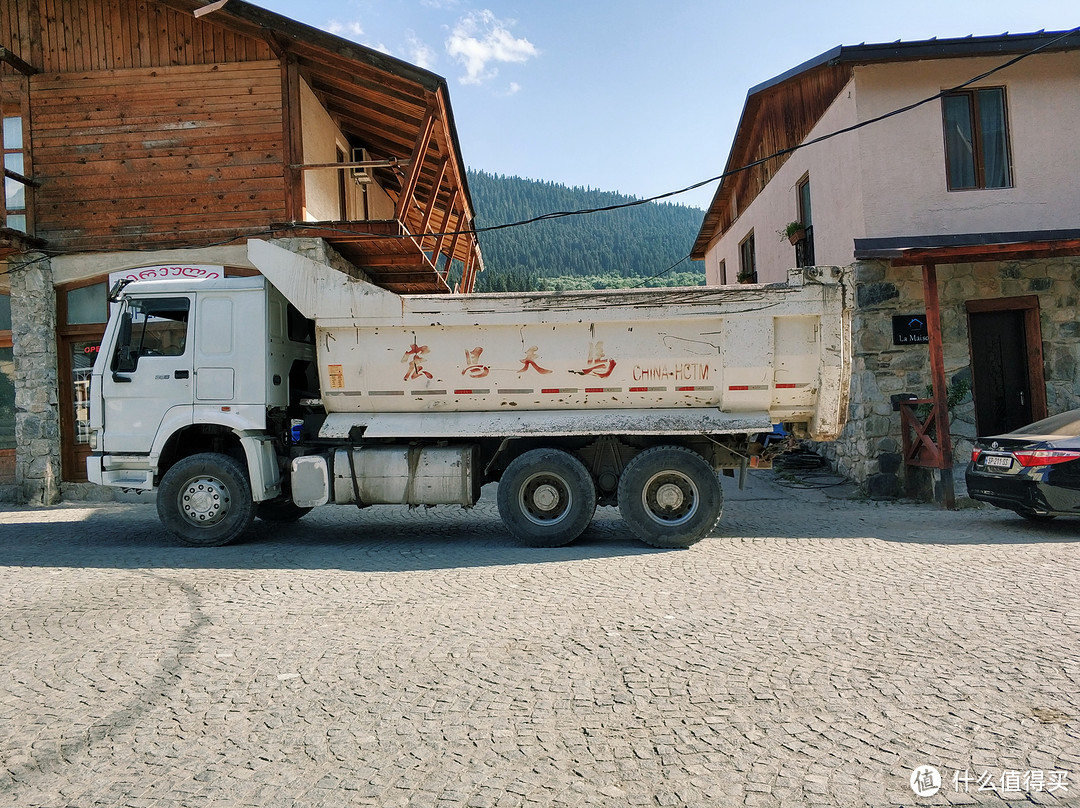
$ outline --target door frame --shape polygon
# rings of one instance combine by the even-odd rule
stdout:
[[[1038,295],[971,300],[965,301],[967,320],[969,351],[969,358],[971,358],[972,392],[974,398],[975,374],[971,318],[972,314],[1012,311],[1022,313],[1029,360],[1027,364],[1028,385],[1031,398],[1031,413],[1033,422],[1047,417],[1047,401],[1042,346],[1040,311],[1040,300]]]

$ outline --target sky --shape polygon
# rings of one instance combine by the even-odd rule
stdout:
[[[756,0],[315,0],[251,0],[255,4],[423,67],[447,79],[464,162],[471,169],[622,193],[645,198],[679,190],[722,173],[749,89],[839,45],[1072,29],[1080,24],[1080,9],[1075,0],[908,0],[890,4],[853,0]],[[716,189],[716,182],[666,200],[705,209]]]

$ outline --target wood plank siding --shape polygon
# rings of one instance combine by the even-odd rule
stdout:
[[[26,234],[8,233],[7,255],[34,239],[49,252],[66,253],[197,247],[248,237],[321,236],[375,280],[396,291],[432,292],[451,290],[445,268],[452,260],[483,268],[474,233],[448,241],[430,233],[437,223],[440,232],[469,231],[473,214],[444,78],[239,0],[208,5],[199,0],[0,0],[0,85],[5,114],[24,119],[24,167],[33,190],[28,196]],[[335,213],[333,207],[308,204],[306,181],[308,145],[330,143],[347,158],[362,147],[373,164],[369,172],[397,210],[395,218],[379,224],[348,219],[356,206],[340,204],[339,221],[309,222],[310,217]],[[321,106],[305,121],[305,86]]]
[[[50,73],[74,73],[115,69],[142,68],[268,60],[275,56],[266,42],[254,37],[236,34],[150,0],[3,0],[0,4],[0,42],[40,71]]]
[[[800,74],[747,97],[738,132],[724,171],[733,173],[723,179],[704,218],[702,228],[691,255],[696,259],[702,259],[710,241],[728,230],[788,159],[791,154],[769,157],[800,144],[853,75],[851,65],[824,65]]]
[[[280,65],[275,60],[245,63],[95,71],[91,73],[45,74],[31,78],[34,113],[32,148],[41,185],[36,194],[37,235],[60,250],[122,249],[134,239],[157,245],[207,244],[250,227],[258,228],[285,219]]]
[[[41,185],[34,192],[35,235],[57,251],[118,250],[140,247],[197,246],[244,232],[264,231],[268,223],[285,218],[281,63],[264,40],[230,32],[186,13],[144,0],[1,0],[0,5],[0,42],[38,71],[25,80],[32,119],[30,149],[33,176]],[[16,86],[4,80],[5,99]],[[5,64],[4,76],[14,75]]]

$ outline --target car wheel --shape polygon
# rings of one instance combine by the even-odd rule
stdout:
[[[1017,511],[1018,515],[1027,520],[1037,522],[1042,522],[1049,521],[1057,517],[1053,514],[1042,514],[1029,511]]]

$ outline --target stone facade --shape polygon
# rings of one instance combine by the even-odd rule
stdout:
[[[12,257],[9,261],[10,273],[13,352],[15,368],[16,449],[15,464],[15,499],[33,505],[52,505],[60,500],[61,470],[56,323],[56,301],[50,260],[44,254],[32,253]]]
[[[883,262],[859,262],[854,265],[853,361],[849,418],[838,442],[816,446],[817,450],[835,462],[838,470],[860,482],[871,498],[885,498],[904,494],[926,497],[932,491],[930,471],[903,465],[899,413],[893,411],[891,396],[907,392],[927,398],[931,377],[928,348],[925,344],[893,346],[892,316],[925,312],[921,267],[892,267]],[[1038,295],[1048,414],[1080,407],[1080,257],[937,266],[946,377],[950,386],[969,387],[972,373],[965,301]],[[968,391],[952,409],[950,431],[953,441],[954,463],[966,464],[976,432],[973,401]]]

